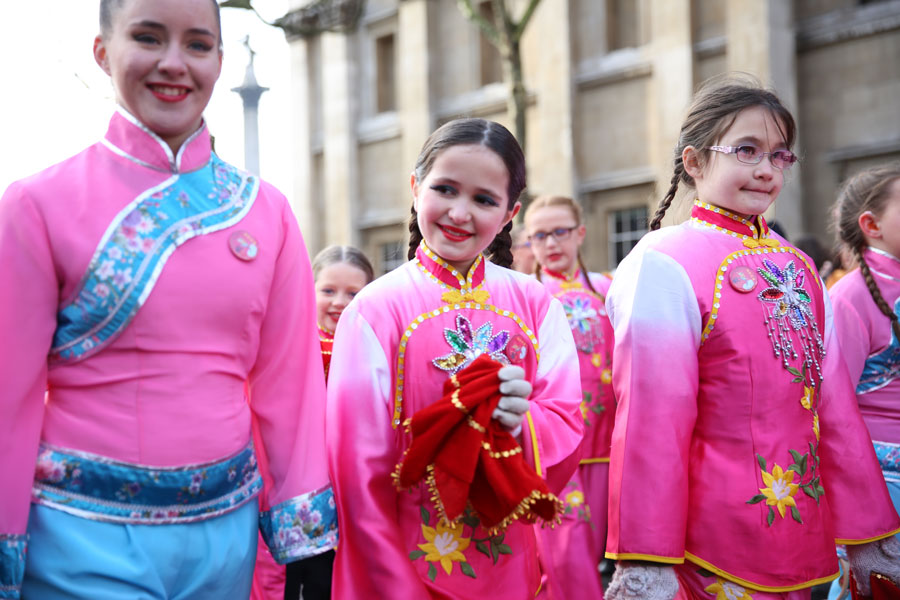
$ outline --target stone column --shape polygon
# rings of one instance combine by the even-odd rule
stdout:
[[[773,87],[782,101],[797,119],[798,102],[795,39],[792,3],[781,0],[755,0],[751,2],[740,0],[727,0],[726,34],[727,38],[727,63],[729,71],[741,71],[754,74],[764,86]],[[786,176],[786,183],[775,205],[766,214],[767,220],[775,218],[792,238],[807,230],[803,222],[801,179],[796,172]],[[799,141],[795,141],[794,151],[798,151]]]
[[[322,225],[320,212],[316,207],[323,199],[313,197],[312,180],[312,135],[310,118],[313,113],[313,104],[318,101],[313,95],[311,59],[309,48],[310,42],[301,37],[290,42],[292,99],[293,110],[290,116],[293,133],[293,171],[294,203],[292,207],[298,220],[308,251],[312,256],[323,246]]]
[[[434,9],[428,0],[407,0],[399,3],[397,42],[398,114],[402,134],[400,163],[407,171],[396,176],[407,178],[412,171],[422,145],[435,127],[435,119],[433,113],[433,94],[431,82],[429,35],[429,19]],[[408,210],[411,193],[402,198],[403,209]]]
[[[325,244],[359,244],[355,219],[357,212],[359,190],[358,173],[358,147],[356,135],[356,99],[359,93],[354,40],[350,35],[339,33],[322,33],[321,38],[322,72],[324,171],[324,220]]]
[[[653,3],[650,12],[650,50],[652,63],[653,91],[650,97],[648,135],[650,147],[648,153],[651,164],[656,172],[656,192],[651,203],[649,215],[651,220],[656,209],[656,205],[669,189],[673,171],[674,148],[677,144],[680,129],[693,94],[694,79],[691,16],[691,0],[670,0]],[[674,223],[679,212],[676,205],[667,212],[663,225]]]
[[[529,187],[536,193],[549,193],[575,197],[576,170],[574,156],[573,114],[574,106],[574,70],[570,24],[571,16],[568,2],[542,2],[530,22],[523,41],[529,44],[528,58],[535,59],[535,68],[527,70],[525,83],[528,91],[541,93],[535,105],[529,108],[533,118],[528,120],[529,138],[527,151],[529,162]]]

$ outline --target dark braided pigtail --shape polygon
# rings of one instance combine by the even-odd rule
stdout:
[[[652,220],[650,222],[649,227],[651,231],[659,229],[662,220],[666,212],[670,206],[677,192],[679,183],[681,179],[685,174],[683,162],[681,156],[678,156],[675,161],[675,171],[671,181],[670,187],[666,195],[660,202]]]
[[[506,268],[510,268],[513,261],[513,256],[511,251],[512,245],[511,231],[513,226],[511,219],[503,228],[500,233],[496,236],[486,251],[492,262]]]
[[[596,291],[591,281],[589,272],[585,266],[581,255],[579,250],[577,254],[577,262],[580,269],[583,274],[586,281],[587,281],[587,285],[591,292],[598,296],[602,295]]]
[[[895,336],[900,340],[900,322],[897,315],[883,297],[877,283],[872,275],[869,267],[863,256],[863,253],[857,248],[853,248],[854,257],[858,264],[867,287],[872,297],[880,311],[891,320],[891,325]]]
[[[417,213],[413,205],[411,208],[411,215],[409,219],[408,227],[410,234],[409,241],[408,254],[407,259],[411,260],[415,257],[416,251],[423,237],[418,224],[417,217]]]

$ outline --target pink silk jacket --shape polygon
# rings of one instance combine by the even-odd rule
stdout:
[[[534,388],[520,437],[526,461],[546,479],[553,494],[559,492],[577,467],[583,427],[578,407],[581,395],[575,349],[562,307],[535,279],[478,259],[464,278],[422,244],[413,260],[365,287],[342,314],[336,332],[329,378],[326,426],[329,466],[335,488],[342,539],[335,562],[333,597],[339,599],[367,599],[379,594],[399,598],[468,598],[497,596],[521,600],[534,598],[540,579],[534,528],[516,520],[503,534],[490,535],[470,513],[455,527],[440,522],[425,484],[399,492],[390,477],[412,439],[402,422],[440,398],[445,380],[484,352],[499,361],[522,366]]]
[[[647,234],[619,266],[606,303],[615,331],[613,382],[619,404],[611,450],[608,557],[678,564],[687,561],[749,589],[780,592],[806,588],[837,576],[836,543],[863,543],[897,533],[900,520],[893,509],[832,330],[831,310],[817,274],[804,255],[770,232],[761,216],[755,223],[696,200],[690,222]]]
[[[266,506],[274,507],[325,490],[333,506],[324,455],[325,389],[316,330],[312,273],[297,223],[284,196],[271,186],[220,161],[212,152],[205,124],[173,156],[168,146],[121,108],[113,116],[104,139],[71,158],[9,188],[0,202],[0,303],[0,381],[4,382],[0,402],[0,539],[23,547],[30,502],[46,498],[34,484],[38,452],[63,449],[70,455],[121,461],[139,470],[142,465],[175,469],[220,460],[249,447],[252,417],[257,420],[273,483]],[[96,339],[103,349],[80,360],[49,359],[61,308],[83,289],[96,301],[127,287],[139,274],[122,268],[123,248],[113,248],[93,271],[87,271],[99,247],[121,234],[127,252],[154,251],[156,244],[177,238],[166,263],[151,274],[151,285],[138,301],[139,309],[113,338],[88,337],[80,347],[90,354]],[[238,202],[246,213],[235,226],[206,232],[191,223],[171,230],[171,214],[153,214],[161,191],[206,173],[236,175],[259,189]],[[300,543],[299,529],[276,522],[273,529],[280,562],[324,551],[336,544],[336,531],[308,529],[310,546]],[[230,183],[214,189],[226,199],[242,191]],[[60,480],[49,463],[39,470],[47,481]],[[135,522],[166,522],[170,516],[135,516]],[[172,199],[175,207],[190,207],[187,195]],[[86,290],[87,273],[97,275],[99,283]],[[114,229],[110,222],[126,213],[125,225]],[[246,463],[248,482],[255,474],[255,462]],[[137,201],[146,213],[127,212]],[[152,238],[158,224],[168,233]],[[248,380],[253,403],[244,394]],[[217,200],[198,191],[193,197]]]

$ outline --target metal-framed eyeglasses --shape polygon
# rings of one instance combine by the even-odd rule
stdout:
[[[787,150],[778,150],[771,152],[763,152],[752,145],[742,145],[738,146],[711,146],[706,149],[727,154],[734,154],[738,161],[747,164],[755,165],[760,163],[764,157],[768,156],[772,166],[780,170],[788,170],[798,160],[797,156],[793,153]]]
[[[536,245],[545,243],[549,237],[553,237],[558,242],[568,239],[571,235],[571,233],[578,227],[577,225],[570,227],[562,227],[556,228],[550,231],[537,231],[528,236],[529,241]]]

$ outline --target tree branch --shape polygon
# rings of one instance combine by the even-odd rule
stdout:
[[[516,26],[514,35],[517,42],[520,39],[537,6],[540,2],[540,0],[530,0],[528,5],[519,22]]]
[[[495,25],[490,23],[475,10],[471,0],[457,0],[458,6],[464,17],[478,25],[484,34],[493,44],[499,48],[501,41]]]

